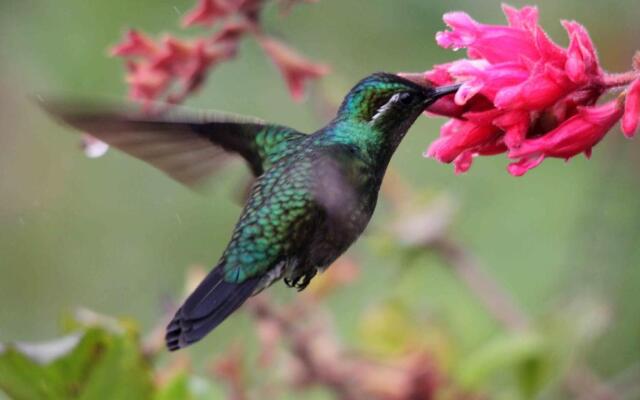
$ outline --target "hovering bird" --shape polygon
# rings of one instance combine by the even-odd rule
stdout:
[[[424,86],[391,73],[375,73],[358,82],[345,97],[334,119],[324,127],[311,134],[305,134],[288,127],[266,123],[259,120],[221,115],[209,112],[191,113],[176,111],[157,116],[147,116],[101,107],[92,109],[86,105],[63,102],[44,103],[44,107],[57,118],[82,132],[87,132],[110,145],[151,164],[182,183],[192,186],[216,170],[224,153],[234,153],[244,158],[256,179],[227,247],[217,264],[178,310],[166,329],[166,346],[172,351],[183,348],[200,340],[223,321],[249,298],[282,278],[288,286],[303,290],[317,273],[331,265],[362,233],[374,212],[382,180],[392,155],[412,124],[425,109],[441,97],[454,93],[460,85],[441,87]]]

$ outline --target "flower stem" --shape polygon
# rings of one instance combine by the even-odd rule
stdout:
[[[614,88],[628,85],[636,79],[640,78],[640,71],[630,71],[622,73],[606,74],[603,80],[604,86],[608,88]]]

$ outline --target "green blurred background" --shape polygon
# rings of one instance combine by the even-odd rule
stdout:
[[[105,55],[129,25],[150,33],[171,32],[186,36],[201,33],[196,29],[180,31],[177,18],[194,5],[192,0],[32,1],[0,0],[0,341],[43,340],[57,335],[60,316],[80,305],[108,314],[135,318],[147,330],[157,322],[166,299],[181,296],[186,268],[194,264],[212,265],[223,250],[240,208],[230,195],[243,173],[241,167],[214,181],[206,197],[189,191],[148,166],[114,151],[99,160],[89,160],[78,149],[78,136],[55,124],[28,100],[28,95],[48,93],[125,97],[122,63]],[[435,137],[442,120],[420,118],[391,163],[415,190],[435,195],[445,193],[459,205],[453,232],[540,325],[555,318],[580,321],[584,311],[597,334],[577,355],[605,378],[640,362],[640,150],[616,130],[595,149],[592,161],[579,157],[568,163],[552,159],[519,180],[508,175],[504,157],[478,159],[468,175],[454,176],[452,168],[421,157],[421,153]],[[422,71],[460,55],[436,47],[433,34],[442,29],[441,14],[452,9],[463,9],[482,22],[503,23],[498,1],[353,0],[322,0],[317,4],[298,7],[285,19],[271,6],[265,17],[265,27],[313,59],[329,63],[333,70],[319,85],[334,103],[360,78],[374,71]],[[401,281],[388,284],[405,258],[381,250],[376,234],[393,217],[382,204],[366,236],[350,251],[363,265],[363,277],[352,286],[327,300],[336,317],[339,334],[348,341],[358,340],[357,314],[377,303],[399,298],[444,322],[461,355],[472,353],[501,334],[501,329],[455,277],[436,258],[420,257]],[[187,105],[244,113],[309,131],[326,122],[317,116],[310,101],[293,104],[280,77],[254,41],[244,41],[238,59],[215,70],[204,87]],[[540,8],[542,24],[563,46],[567,41],[558,19],[576,19],[587,26],[598,48],[603,66],[612,71],[627,71],[634,51],[640,47],[640,8],[636,0],[592,1],[534,1]],[[255,340],[245,315],[232,318],[194,352],[223,348],[231,336],[248,341]],[[284,298],[294,300],[292,292],[277,284],[275,291]]]

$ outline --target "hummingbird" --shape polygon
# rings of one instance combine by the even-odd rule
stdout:
[[[226,155],[235,154],[244,159],[255,178],[246,202],[226,248],[215,266],[184,302],[166,328],[165,345],[172,352],[199,341],[226,319],[249,298],[282,279],[288,287],[304,290],[317,273],[325,270],[356,241],[368,224],[375,209],[381,184],[391,158],[404,136],[421,113],[440,98],[455,93],[460,85],[436,87],[418,83],[391,73],[375,73],[359,81],[344,98],[334,118],[327,125],[309,135],[285,126],[267,123],[257,119],[221,114],[209,111],[193,112],[178,110],[154,116],[128,112],[107,107],[90,107],[86,104],[73,104],[63,101],[42,105],[57,119],[110,145],[151,164],[181,183],[193,186],[217,170]]]

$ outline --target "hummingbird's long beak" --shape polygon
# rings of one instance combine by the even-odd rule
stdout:
[[[461,84],[455,84],[451,85],[443,86],[433,88],[430,94],[430,100],[434,100],[434,101],[446,95],[448,95],[456,92],[461,86]]]
[[[414,83],[428,90],[428,94],[427,98],[424,102],[428,105],[434,102],[440,98],[447,95],[454,93],[463,85],[459,83],[445,86],[434,87],[432,83],[428,81],[425,81],[424,74],[422,73],[398,73],[397,75]]]

